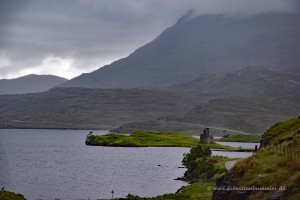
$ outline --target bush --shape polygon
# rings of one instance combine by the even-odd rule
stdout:
[[[209,147],[204,147],[200,145],[196,147],[192,148],[188,154],[185,154],[182,163],[187,169],[187,170],[184,175],[185,179],[190,182],[193,182],[201,180],[204,181],[209,181],[217,172],[218,174],[220,170],[216,168],[214,164],[218,161],[215,158],[211,157],[211,151]]]

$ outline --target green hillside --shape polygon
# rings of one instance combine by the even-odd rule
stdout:
[[[199,140],[186,133],[170,132],[153,132],[137,131],[128,136],[126,135],[117,134],[113,133],[104,135],[95,135],[91,134],[87,135],[86,142],[85,140],[86,145],[99,146],[104,146],[127,147],[194,147],[200,145],[204,147],[210,147],[216,149],[223,149],[235,151],[236,150],[250,150],[248,149],[240,149],[223,145],[218,144],[213,142],[209,144],[201,143],[200,144]]]
[[[14,192],[4,191],[0,191],[0,199],[3,200],[26,200],[24,196],[20,194],[12,193]]]
[[[277,123],[264,133],[262,145],[257,153],[252,156],[252,157],[240,160],[232,169],[232,173],[227,175],[217,186],[220,187],[231,185],[238,187],[274,187],[270,190],[256,190],[244,192],[240,190],[238,191],[214,191],[215,200],[224,199],[222,200],[233,199],[239,196],[249,200],[260,199],[271,199],[271,197],[275,199],[290,199],[294,200],[299,199],[300,195],[300,118],[298,118],[278,123]],[[221,198],[225,196],[228,198]]]
[[[147,147],[151,146],[166,147],[186,147],[197,146],[198,140],[194,138],[187,134],[181,133],[157,133],[149,132],[137,131],[128,136],[117,134],[110,134],[98,136],[88,135],[86,140],[86,144],[90,145],[109,146],[113,146],[136,147]]]

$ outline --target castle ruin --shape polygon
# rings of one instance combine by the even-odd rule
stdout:
[[[204,129],[202,134],[200,134],[200,142],[204,143],[208,143],[207,144],[212,142],[213,140],[213,136],[211,135],[210,134],[209,128],[206,128]]]

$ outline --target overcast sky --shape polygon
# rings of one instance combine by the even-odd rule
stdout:
[[[137,48],[149,42],[159,35],[163,30],[172,25],[186,12],[191,9],[195,9],[197,14],[228,13],[254,14],[264,12],[293,12],[297,7],[296,0],[0,0],[0,79],[7,78],[13,78],[29,74],[52,74],[68,78],[72,78],[86,72],[90,72],[123,57],[127,56]]]

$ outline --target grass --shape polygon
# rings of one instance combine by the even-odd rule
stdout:
[[[296,194],[300,192],[300,159],[291,158],[286,156],[283,156],[281,152],[277,152],[272,149],[265,149],[250,158],[244,159],[240,161],[233,167],[233,171],[235,175],[235,180],[239,186],[254,186],[258,187],[263,186],[270,186],[279,188],[280,186],[287,187],[291,187]],[[265,197],[268,192],[264,191],[259,191],[260,195]]]
[[[194,147],[200,144],[206,147],[210,147],[213,149],[222,149],[230,151],[240,150],[240,149],[215,143],[214,142],[209,144],[200,143],[197,139],[186,133],[168,132],[159,133],[153,132],[137,131],[128,136],[117,134],[109,134],[97,136],[91,135],[93,136],[87,136],[86,145],[104,146],[108,146],[129,147]]]
[[[212,199],[212,192],[211,188],[215,187],[215,183],[213,182],[203,183],[205,182],[199,182],[192,184],[182,188],[176,193],[174,194],[167,194],[162,196],[154,197],[156,198],[151,198],[151,200],[163,200],[167,199],[172,200],[181,200],[200,199]]]
[[[0,199],[3,200],[25,200],[24,196],[20,194],[16,194],[12,192],[6,191],[0,191]]]
[[[229,137],[225,137],[221,138],[221,141],[232,142],[242,142],[255,143],[259,143],[262,137],[261,135],[255,134],[234,134],[232,135],[227,136]]]
[[[286,137],[292,136],[296,130],[300,128],[300,118],[294,118],[296,119],[291,119],[283,122],[279,122],[274,125],[264,133],[263,137],[263,140],[267,141],[268,144],[272,144]]]
[[[267,186],[278,187],[283,186],[291,188],[288,194],[290,198],[288,199],[299,199],[300,195],[300,159],[297,153],[292,154],[288,154],[286,150],[293,150],[290,152],[300,152],[300,138],[296,137],[282,141],[282,139],[292,136],[296,130],[300,129],[300,119],[293,119],[283,122],[277,123],[268,130],[263,136],[263,137],[267,144],[273,144],[281,140],[282,142],[279,148],[269,147],[265,147],[251,157],[241,160],[234,166],[232,170],[234,174],[234,181],[240,186]],[[269,191],[260,191],[255,193],[248,199],[265,199]]]
[[[237,148],[228,146],[219,144],[213,142],[209,144],[203,143],[199,143],[201,142],[197,143],[205,147],[210,147],[212,149],[220,149],[230,151],[240,151],[247,150],[251,150],[253,149],[249,149]]]
[[[95,141],[98,145],[105,146],[114,146],[135,147],[189,147],[196,146],[198,142],[197,139],[194,138],[187,134],[183,133],[168,132],[166,133],[159,133],[139,131],[137,131],[128,136],[117,134],[110,134],[98,136],[95,136],[94,142]]]
[[[299,200],[300,198],[300,193],[294,193],[296,194],[292,194],[289,198],[289,200]]]
[[[220,156],[212,156],[216,161],[216,163],[214,163],[215,168],[218,169],[219,173],[215,174],[215,175],[212,179],[212,180],[216,180],[218,178],[222,177],[227,171],[226,166],[225,168],[225,163],[229,161],[237,160],[240,158],[231,158]]]
[[[230,158],[222,156],[212,156],[215,157],[217,159],[217,163],[215,163],[216,167],[220,168],[224,168],[225,170],[225,164],[226,162],[240,159],[241,158]]]

